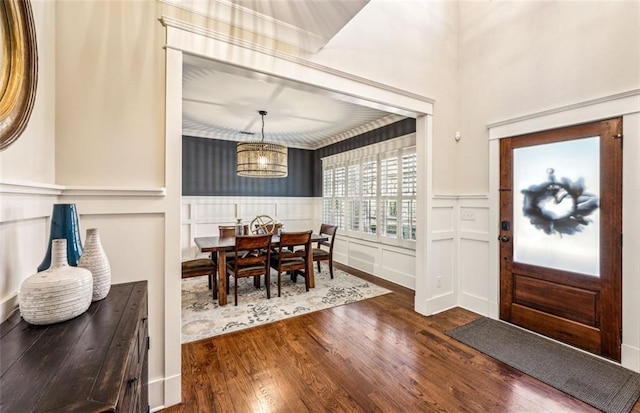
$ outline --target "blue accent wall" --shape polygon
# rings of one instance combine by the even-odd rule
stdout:
[[[293,148],[288,148],[288,177],[271,179],[239,177],[236,174],[236,142],[197,137],[183,136],[182,165],[182,191],[184,196],[265,196],[288,197],[322,197],[322,157],[351,150],[415,132],[415,119],[408,118],[403,120],[343,141],[313,151]]]

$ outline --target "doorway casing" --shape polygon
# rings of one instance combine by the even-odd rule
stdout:
[[[489,317],[499,320],[499,291],[500,287],[499,244],[499,217],[500,139],[515,136],[623,116],[623,231],[624,237],[622,275],[622,355],[621,364],[625,367],[640,373],[640,303],[637,299],[637,291],[640,291],[640,263],[637,258],[637,252],[640,248],[640,216],[635,212],[640,201],[640,167],[637,161],[640,157],[640,90],[630,91],[499,122],[489,124],[489,199],[490,210],[489,225],[489,249],[490,253],[489,268]]]
[[[163,386],[153,386],[163,393],[155,396],[164,401],[165,407],[181,402],[181,350],[180,331],[181,327],[180,265],[181,249],[182,137],[182,66],[184,53],[198,56],[255,72],[310,86],[333,96],[340,95],[352,102],[415,118],[418,180],[417,209],[426,212],[417,216],[416,274],[428,274],[430,235],[429,226],[432,192],[432,127],[433,101],[429,98],[365,79],[286,54],[282,54],[259,46],[238,41],[226,36],[170,18],[162,17],[161,22],[166,28],[165,153],[165,181],[167,206],[165,220],[165,256],[164,305],[165,313],[164,336],[165,376]],[[415,310],[426,315],[430,314],[428,283],[424,277],[417,277]]]

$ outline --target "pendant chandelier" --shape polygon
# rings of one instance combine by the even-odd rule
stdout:
[[[237,147],[237,175],[244,177],[267,178],[278,178],[287,177],[288,172],[287,161],[288,152],[286,146],[270,143],[264,141],[264,117],[268,113],[262,110],[258,112],[261,116],[262,120],[262,137],[260,141],[246,142],[238,142]]]

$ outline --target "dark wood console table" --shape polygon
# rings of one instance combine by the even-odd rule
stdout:
[[[36,326],[26,323],[17,312],[0,325],[0,412],[45,412],[53,411],[76,412],[148,412],[148,348],[147,281],[112,285],[107,297],[100,301],[92,303],[87,312],[71,320],[46,326]]]

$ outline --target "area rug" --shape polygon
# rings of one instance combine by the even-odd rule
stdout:
[[[334,268],[334,279],[330,278],[327,266],[322,265],[322,271],[315,274],[315,287],[306,292],[303,277],[298,277],[297,283],[293,283],[288,275],[282,274],[281,297],[277,297],[277,276],[272,272],[271,279],[271,299],[266,299],[266,292],[264,284],[259,290],[254,287],[252,278],[240,279],[238,293],[238,307],[234,306],[233,290],[234,280],[231,278],[231,287],[227,305],[219,307],[213,299],[205,277],[195,277],[182,280],[182,342],[186,343],[267,323],[315,311],[350,303],[385,294],[391,291]]]
[[[484,317],[445,333],[459,341],[472,347],[586,403],[607,413],[628,413],[634,406],[640,395],[640,374],[606,361],[500,321]]]

